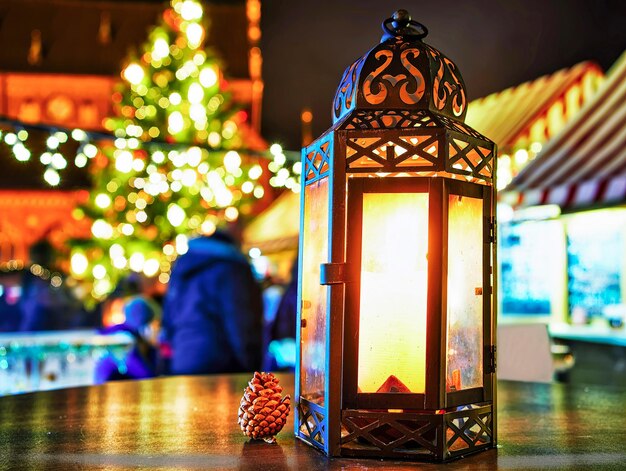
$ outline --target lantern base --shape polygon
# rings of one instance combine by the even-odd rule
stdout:
[[[342,430],[340,454],[344,456],[359,457],[388,457],[408,459],[419,461],[447,461],[490,448],[495,446],[492,423],[492,405],[483,403],[458,407],[453,410],[429,411],[400,411],[394,412],[382,411],[342,410]]]
[[[350,457],[391,458],[419,461],[441,462],[455,459],[484,450],[495,447],[495,440],[493,434],[493,403],[481,403],[461,406],[453,409],[434,411],[404,410],[392,411],[347,409],[342,411],[341,436],[338,456]],[[295,436],[325,453],[330,454],[330,449],[337,449],[324,441],[326,425],[323,408],[302,398],[297,411],[299,426]]]

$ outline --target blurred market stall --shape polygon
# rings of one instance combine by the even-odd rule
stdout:
[[[132,337],[123,333],[108,335],[100,335],[94,330],[79,330],[81,331],[0,334],[0,396],[40,390],[46,390],[89,385],[94,383],[95,370],[98,360],[106,355],[116,358],[121,362],[125,354],[133,345]]]

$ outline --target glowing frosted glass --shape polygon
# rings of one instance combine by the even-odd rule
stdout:
[[[425,388],[428,223],[428,198],[426,194],[403,193],[364,194],[363,201],[362,242],[359,337],[358,385],[361,392],[404,392],[423,393]]]
[[[301,330],[301,395],[311,401],[320,404],[324,404],[324,389],[326,354],[326,317],[328,288],[320,283],[320,264],[328,262],[328,179],[326,178],[306,186],[304,200],[303,255],[301,317],[304,322],[304,326]]]
[[[453,391],[483,386],[483,295],[483,221],[482,200],[473,198],[450,195],[449,200],[448,245],[447,332],[447,391]]]

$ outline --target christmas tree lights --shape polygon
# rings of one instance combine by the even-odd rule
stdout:
[[[91,286],[91,293],[97,300],[109,293],[123,275],[133,271],[167,284],[172,263],[178,255],[186,252],[188,237],[212,233],[223,221],[234,221],[251,213],[255,200],[264,197],[263,175],[269,170],[271,186],[298,188],[297,179],[280,146],[272,146],[270,162],[245,154],[245,141],[240,128],[247,118],[246,112],[237,109],[229,96],[221,65],[215,54],[201,45],[205,35],[202,5],[196,0],[172,0],[161,21],[151,32],[139,55],[131,57],[121,73],[122,82],[113,97],[116,114],[105,121],[105,127],[115,137],[112,142],[101,144],[95,149],[84,147],[81,153],[91,161],[93,188],[88,203],[75,212],[77,218],[90,217],[93,239],[74,244],[70,263],[73,276]]]

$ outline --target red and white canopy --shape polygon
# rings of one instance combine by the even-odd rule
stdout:
[[[626,51],[608,73],[605,82],[596,94],[556,137],[548,142],[537,156],[511,183],[503,192],[500,199],[514,206],[529,206],[547,204],[556,204],[562,207],[576,207],[626,202]]]
[[[598,65],[592,62],[586,61],[571,67],[472,101],[469,105],[465,122],[497,144],[501,153],[510,153],[522,142],[529,143],[535,141],[543,143],[562,129],[562,124],[547,124],[547,115],[552,107],[560,102],[563,108],[578,108],[579,104],[585,104],[596,91],[604,74]],[[576,104],[566,98],[574,87],[578,90]],[[537,132],[533,130],[541,119],[545,123],[538,128],[544,132]]]

